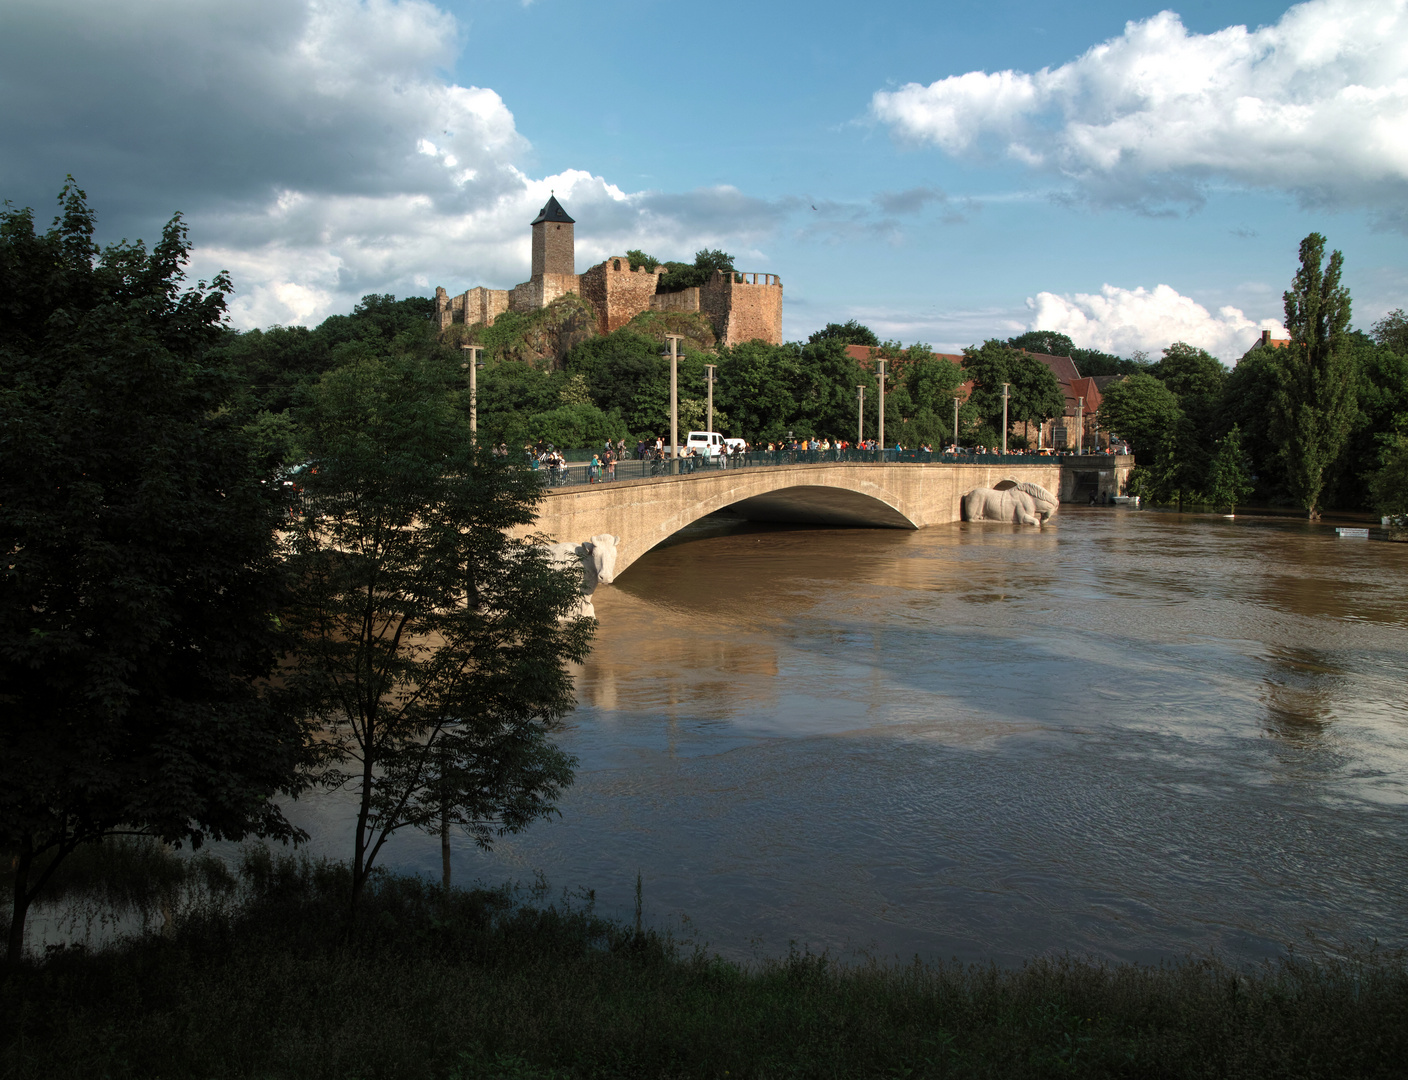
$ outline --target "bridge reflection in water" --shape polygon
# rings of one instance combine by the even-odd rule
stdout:
[[[563,541],[580,541],[605,532],[619,537],[616,570],[619,575],[647,551],[698,519],[722,510],[750,520],[882,528],[916,529],[960,520],[962,496],[973,489],[1011,481],[1035,483],[1065,500],[1122,493],[1134,460],[1125,454],[1054,457],[1031,455],[959,457],[886,451],[883,462],[876,453],[822,451],[742,454],[726,467],[706,466],[678,475],[648,475],[652,462],[618,462],[615,481],[552,486],[533,530]],[[568,470],[570,478],[580,474],[581,466]]]

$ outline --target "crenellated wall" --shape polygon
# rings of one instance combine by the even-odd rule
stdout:
[[[772,274],[747,272],[717,272],[700,290],[700,308],[710,319],[720,340],[731,346],[757,338],[771,344],[780,344],[782,340],[781,324],[783,289],[780,277]]]

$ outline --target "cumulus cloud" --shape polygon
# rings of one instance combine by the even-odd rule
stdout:
[[[626,192],[602,178],[573,168],[541,179],[528,174],[529,148],[506,104],[493,89],[459,85],[445,76],[466,44],[465,30],[452,16],[426,0],[112,0],[8,0],[0,51],[0,146],[0,191],[15,201],[42,207],[71,172],[89,192],[106,234],[152,237],[172,211],[182,210],[193,228],[195,274],[230,268],[238,289],[231,308],[238,326],[315,321],[350,307],[365,292],[425,293],[440,283],[455,292],[480,283],[502,288],[526,279],[529,261],[528,223],[553,190],[591,229],[579,238],[579,262],[645,245],[667,258],[708,246],[755,249],[786,208],[723,186],[689,193]]]
[[[1127,24],[1123,35],[1094,46],[1075,61],[1034,73],[977,71],[873,94],[871,113],[903,140],[931,144],[954,156],[1006,159],[1068,178],[1077,197],[1154,212],[1198,204],[1211,181],[1290,192],[1306,204],[1366,206],[1408,228],[1408,40],[1408,0],[1312,0],[1289,9],[1276,24],[1252,30],[1236,25],[1211,34],[1189,33],[1171,10]]]
[[[1286,336],[1283,327],[1276,319],[1251,320],[1238,307],[1222,306],[1216,315],[1164,283],[1151,290],[1140,287],[1133,290],[1105,284],[1099,294],[1059,295],[1044,291],[1026,302],[1032,314],[1027,329],[1065,333],[1078,346],[1130,357],[1137,349],[1157,357],[1162,349],[1178,340],[1202,348],[1225,362],[1234,364],[1266,329],[1276,337]]]

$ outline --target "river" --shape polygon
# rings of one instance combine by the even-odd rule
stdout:
[[[603,911],[626,916],[640,872],[647,918],[730,958],[780,954],[791,942],[837,955],[1014,962],[1049,952],[1144,962],[1213,952],[1235,961],[1408,940],[1408,545],[1337,538],[1331,527],[1285,520],[1066,507],[1046,530],[969,522],[911,532],[754,526],[710,520],[644,557],[595,597],[601,632],[577,680],[580,703],[561,739],[581,762],[560,818],[501,841],[487,856],[465,841],[454,852],[457,881],[529,880],[540,871],[555,889],[592,888]],[[338,796],[301,799],[296,815],[317,833],[314,850],[345,859],[351,846]],[[439,876],[439,840],[417,835],[396,840],[385,855],[390,866]]]

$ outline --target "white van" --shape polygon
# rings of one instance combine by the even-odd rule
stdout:
[[[697,451],[700,456],[710,458],[721,455],[724,451],[726,440],[719,434],[714,432],[692,431],[688,433],[684,452]]]

